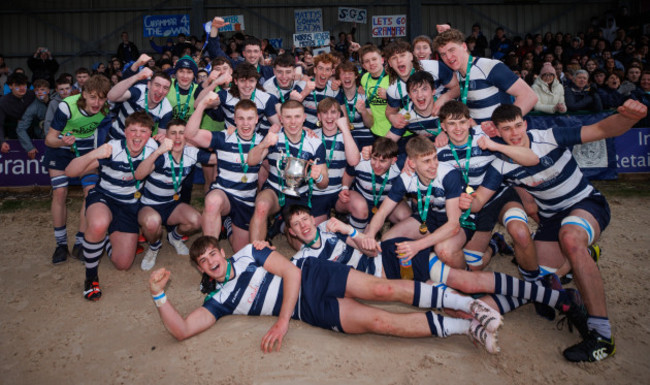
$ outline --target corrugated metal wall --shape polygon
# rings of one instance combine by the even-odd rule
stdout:
[[[60,0],[55,2],[39,0],[32,1],[3,0],[0,5],[0,53],[6,55],[8,64],[13,68],[20,66],[26,68],[26,56],[32,54],[37,46],[46,46],[52,51],[61,65],[61,72],[72,72],[80,66],[91,67],[94,62],[107,59],[115,52],[120,40],[120,31],[126,31],[141,50],[149,51],[149,44],[142,31],[142,15],[189,13],[194,0],[131,1],[127,0],[95,1],[82,1]],[[594,0],[577,3],[556,1],[551,3],[535,4],[521,2],[481,1],[428,1],[421,3],[422,33],[430,35],[435,34],[435,23],[451,22],[453,26],[467,33],[474,22],[480,22],[488,39],[499,24],[505,26],[511,35],[515,33],[558,31],[575,33],[585,29],[592,16],[599,16],[612,7],[612,2]],[[310,3],[303,1],[264,1],[204,0],[206,21],[215,15],[243,14],[245,18],[246,32],[259,37],[283,38],[285,47],[291,44],[294,25],[293,9],[319,8],[323,9],[323,26],[333,35],[350,30],[353,24],[337,22],[338,6],[367,8],[370,21],[371,15],[408,14],[408,1],[318,1]],[[370,41],[370,24],[357,26],[356,39],[362,43]],[[158,43],[162,44],[162,38],[157,38]]]

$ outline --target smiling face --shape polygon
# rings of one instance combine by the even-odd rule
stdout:
[[[400,52],[393,55],[387,60],[391,68],[396,71],[399,77],[403,79],[407,79],[413,67],[413,54],[408,51],[403,51],[405,52]]]
[[[185,126],[181,125],[173,125],[168,127],[167,128],[166,137],[172,140],[173,142],[172,152],[176,154],[180,154],[183,150],[186,143],[185,134]]]
[[[194,73],[191,69],[187,68],[179,68],[176,72],[176,79],[178,84],[180,88],[187,89],[189,88],[194,79]]]
[[[356,81],[356,74],[355,72],[347,71],[341,71],[339,77],[341,81],[343,89],[345,90],[356,89],[357,86]]]
[[[431,47],[427,42],[423,41],[418,41],[414,46],[413,51],[414,55],[419,59],[417,60],[427,60],[431,58],[432,52]]]
[[[300,108],[283,108],[281,112],[281,121],[285,131],[292,141],[296,142],[300,138],[305,120],[306,116],[305,117],[304,109]]]
[[[641,76],[640,85],[641,89],[646,92],[650,92],[650,74],[644,74]]]
[[[526,132],[527,128],[527,123],[521,117],[517,117],[514,121],[503,122],[496,124],[497,128],[502,139],[509,145],[523,147],[530,147],[529,139]]]
[[[452,116],[447,118],[444,122],[441,122],[441,127],[444,129],[448,136],[450,141],[457,146],[461,146],[467,143],[468,138],[471,124],[469,118],[462,116],[458,117]]]
[[[148,82],[148,95],[149,103],[155,106],[159,104],[165,98],[169,91],[171,85],[170,81],[162,77],[158,76]]]
[[[574,76],[574,84],[579,88],[583,88],[587,85],[588,81],[588,75],[583,73],[581,73]]]
[[[240,108],[235,110],[234,116],[236,128],[239,135],[242,139],[247,140],[251,140],[255,132],[257,126],[258,120],[258,115],[256,110],[252,109],[246,109]]]
[[[85,101],[85,108],[86,112],[92,115],[99,113],[102,108],[107,100],[106,96],[100,97],[96,91],[89,92],[83,91],[82,96]]]
[[[291,87],[293,79],[294,73],[294,67],[285,67],[277,65],[272,69],[276,78],[278,84],[280,88],[287,89]]]
[[[317,112],[318,119],[322,122],[325,133],[330,135],[336,132],[337,128],[336,124],[336,120],[340,117],[340,110],[336,106],[332,106],[331,108],[323,112]]]
[[[426,112],[433,104],[433,96],[435,91],[432,89],[429,83],[423,82],[423,83],[414,85],[410,87],[408,94],[413,103],[413,105],[417,112]]]
[[[67,97],[70,96],[71,90],[71,85],[67,83],[63,83],[65,84],[60,84],[56,86],[57,93],[61,96],[62,100],[63,99]]]
[[[235,79],[235,83],[239,89],[240,95],[240,99],[250,99],[253,93],[256,88],[258,82],[256,78],[252,77],[253,78],[243,78]]]
[[[380,75],[383,69],[384,60],[380,54],[376,52],[368,52],[363,56],[362,61],[362,65],[365,70],[369,72],[374,78]]]
[[[408,158],[408,161],[411,162],[411,166],[413,167],[420,178],[422,182],[428,183],[428,181],[434,179],[437,173],[438,163],[437,155],[435,151],[433,153],[426,155],[421,155],[414,159]]]
[[[317,230],[313,216],[305,212],[299,212],[290,217],[289,223],[289,230],[290,234],[297,238],[304,243],[308,243],[314,240],[317,234]]]
[[[321,62],[320,61],[314,69],[316,87],[320,88],[324,88],[326,85],[333,72],[333,67],[332,63]]]
[[[125,133],[127,147],[132,158],[139,156],[149,138],[151,137],[151,128],[150,128],[139,123],[132,123],[124,129],[124,135]]]
[[[385,174],[396,161],[396,157],[392,158],[386,158],[375,155],[371,155],[370,161],[371,167],[375,174],[380,176]]]
[[[442,60],[448,67],[454,71],[461,71],[462,75],[466,71],[467,61],[468,63],[469,56],[467,52],[467,47],[465,43],[460,44],[455,42],[451,42],[439,47],[438,51]]]
[[[198,257],[196,261],[200,272],[205,273],[218,282],[224,282],[226,278],[227,268],[228,266],[224,251],[215,247],[208,246],[205,252]]]
[[[254,66],[258,65],[261,55],[262,57],[262,52],[260,46],[256,45],[247,45],[243,50],[243,55],[246,61],[251,64],[256,65]]]
[[[636,67],[632,67],[628,69],[627,76],[626,75],[628,81],[635,83],[639,81],[641,75],[641,71],[640,68]]]

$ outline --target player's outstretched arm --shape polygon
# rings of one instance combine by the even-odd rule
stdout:
[[[512,146],[505,144],[501,144],[493,141],[487,136],[481,136],[478,141],[478,144],[481,149],[486,149],[495,152],[499,152],[505,155],[516,163],[517,163],[523,166],[536,166],[539,162],[539,158],[529,147]]]
[[[273,274],[282,277],[283,283],[283,298],[279,316],[277,322],[273,325],[262,339],[261,348],[265,353],[273,351],[274,346],[277,341],[277,351],[281,350],[282,340],[288,329],[289,321],[297,303],[301,284],[301,271],[286,258],[277,252],[273,251],[268,257],[263,265],[264,269]]]
[[[135,179],[140,180],[144,179],[153,172],[155,166],[155,162],[159,156],[163,155],[172,149],[173,145],[172,139],[166,137],[160,142],[160,146],[140,163],[135,171],[134,175]]]
[[[166,328],[176,339],[180,341],[200,333],[213,325],[216,321],[215,317],[205,307],[200,307],[191,312],[185,320],[166,298],[166,294],[164,293],[164,289],[170,277],[170,271],[162,268],[152,272],[149,281],[150,291],[153,297],[157,298],[156,303],[157,308],[162,321]]]
[[[640,120],[644,118],[647,114],[647,106],[635,100],[629,99],[622,106],[618,107],[618,113],[610,116],[594,124],[582,127],[581,132],[581,139],[582,143],[592,142],[607,138],[615,137],[621,135],[626,132]]]
[[[112,153],[112,147],[110,143],[106,143],[101,146],[86,154],[80,157],[77,157],[70,162],[66,168],[65,171],[66,176],[71,177],[79,177],[86,174],[92,170],[98,168],[99,164],[98,160],[111,157]]]

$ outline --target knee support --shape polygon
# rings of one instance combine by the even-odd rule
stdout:
[[[561,226],[569,225],[573,225],[578,226],[585,230],[588,236],[588,245],[591,245],[593,243],[594,235],[594,231],[589,222],[585,219],[581,217],[577,216],[568,216],[561,221]]]
[[[51,184],[53,188],[53,189],[64,188],[68,187],[68,177],[65,175],[62,175],[51,178]]]
[[[441,283],[446,284],[449,273],[449,269],[438,257],[435,253],[431,253],[429,257],[429,268],[430,276],[431,280],[437,283]]]
[[[522,208],[514,207],[507,210],[504,214],[503,219],[503,223],[504,227],[507,227],[508,223],[512,221],[521,221],[527,224],[527,216],[525,212]]]
[[[90,174],[83,176],[81,179],[81,183],[82,187],[86,187],[95,185],[98,182],[99,178],[97,174]]]
[[[473,251],[474,250],[463,249],[463,252],[466,263],[470,266],[481,266],[483,263],[483,252]]]

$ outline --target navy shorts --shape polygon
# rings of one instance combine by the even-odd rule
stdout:
[[[342,264],[316,258],[304,258],[295,262],[301,270],[301,286],[300,301],[297,307],[299,319],[311,325],[344,333],[340,320],[338,298],[344,298],[350,267]]]
[[[325,215],[329,216],[332,208],[334,208],[337,201],[339,192],[334,193],[321,195],[312,195],[312,207],[311,212],[314,217]]]
[[[229,201],[231,209],[229,215],[231,218],[232,224],[240,228],[248,231],[250,222],[252,218],[254,211],[254,206],[249,206],[237,199],[235,199],[231,194],[225,193]]]
[[[139,233],[139,227],[137,219],[137,214],[141,206],[140,202],[132,204],[125,204],[107,196],[93,189],[89,193],[86,199],[86,210],[93,204],[100,202],[107,206],[111,212],[112,216],[112,220],[109,225],[108,232],[110,234],[116,231],[128,233]]]
[[[429,233],[433,233],[436,229],[445,224],[438,221],[434,215],[427,215],[426,225]],[[460,227],[464,232],[466,236],[466,240],[470,240],[474,234],[474,230],[469,229],[464,227]],[[413,210],[411,217],[415,219],[422,224],[421,218],[419,214],[417,210]]]
[[[382,264],[387,279],[401,279],[399,258],[397,256],[395,243],[398,243],[408,241],[413,241],[409,238],[399,237],[380,242],[382,251],[381,255],[382,259]],[[411,260],[414,274],[414,281],[425,282],[430,279],[429,266],[429,256],[431,252],[431,248],[427,248],[417,253]]]
[[[541,219],[538,229],[534,235],[534,240],[541,241],[558,241],[562,220],[568,216],[573,210],[580,209],[584,210],[592,214],[598,223],[601,233],[608,226],[611,216],[610,208],[604,196],[600,192],[596,191],[589,196],[571,207],[549,218]]]
[[[521,199],[513,187],[507,187],[500,196],[493,200],[492,200],[478,212],[475,222],[476,224],[476,231],[484,231],[491,232],[494,228],[498,221],[501,211],[506,204],[510,202],[517,202],[521,204]]]
[[[181,201],[175,201],[156,205],[146,205],[153,209],[161,216],[162,224],[166,225],[169,218],[180,202]]]
[[[46,147],[46,149],[43,161],[44,164],[47,169],[52,169],[57,170],[64,171],[71,161],[76,158],[75,153],[70,149],[56,148]],[[89,149],[87,150],[79,150],[80,157],[93,150]]]

